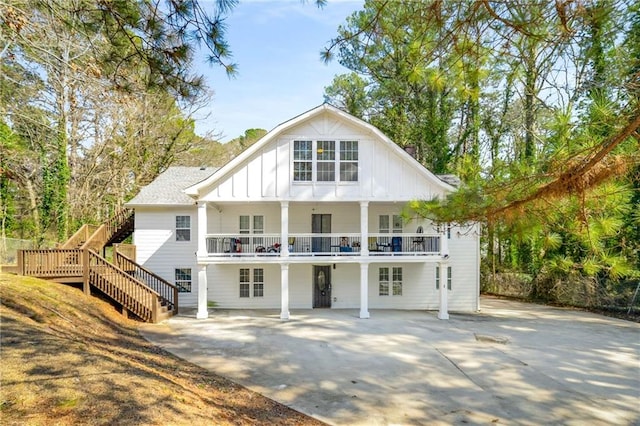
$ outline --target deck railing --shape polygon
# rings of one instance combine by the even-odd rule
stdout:
[[[142,282],[159,294],[163,305],[167,306],[169,310],[172,310],[174,314],[178,314],[178,288],[172,284],[155,274],[121,253],[116,251],[114,254],[114,262],[116,266],[131,276]]]
[[[119,253],[134,261],[135,262],[137,258],[137,250],[136,245],[132,244],[122,243],[113,243],[113,249],[114,253]]]
[[[95,287],[119,303],[129,311],[145,321],[157,322],[160,308],[159,294],[155,291],[109,262],[95,252],[88,250],[88,282]]]
[[[359,233],[335,233],[329,234],[307,233],[293,233],[288,236],[287,246],[290,256],[302,257],[307,256],[361,256],[363,242]],[[207,234],[206,239],[208,256],[228,257],[279,256],[283,250],[280,234]],[[440,236],[436,234],[412,233],[395,234],[383,233],[373,233],[368,235],[365,244],[371,256],[419,255],[423,256],[438,255],[440,251]]]
[[[67,282],[82,282],[85,293],[90,294],[90,286],[94,286],[125,308],[129,312],[134,314],[143,320],[157,322],[163,303],[173,314],[177,313],[178,300],[176,287],[151,273],[121,255],[117,255],[122,266],[129,269],[129,273],[110,263],[92,250],[84,249],[55,249],[51,250],[20,250],[17,257],[18,263],[15,271],[20,275],[31,276],[45,279],[60,280]],[[149,285],[140,278],[147,280],[153,284]]]
[[[95,225],[83,224],[66,242],[58,248],[65,249],[71,249],[80,248],[90,237],[99,227],[99,225]]]
[[[79,276],[83,276],[82,249],[59,249],[53,250],[43,249],[41,250],[19,250],[17,259],[18,263],[17,269],[19,274],[41,278],[59,278]]]

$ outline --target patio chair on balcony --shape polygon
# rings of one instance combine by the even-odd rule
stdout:
[[[412,242],[414,251],[425,251],[425,237],[420,235],[415,237],[414,238]],[[419,234],[423,234],[424,231],[422,226],[418,226],[416,233]]]
[[[368,241],[369,252],[383,252],[385,248],[390,247],[390,243],[379,243],[377,238],[375,237],[370,237],[369,236]]]
[[[340,245],[339,250],[341,252],[352,252],[353,250],[351,246],[349,245],[349,241],[347,237],[341,237]]]
[[[391,240],[391,250],[394,252],[401,252],[402,250],[402,237],[398,236],[394,236]]]

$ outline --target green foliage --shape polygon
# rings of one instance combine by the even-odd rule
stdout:
[[[438,223],[480,221],[485,224],[486,259],[493,274],[517,270],[534,276],[531,293],[537,297],[577,294],[568,287],[582,287],[583,294],[591,298],[602,288],[616,288],[611,283],[636,276],[640,267],[640,231],[638,225],[640,206],[640,151],[628,125],[640,112],[640,6],[629,1],[545,2],[391,2],[366,0],[363,10],[351,16],[323,55],[326,60],[336,48],[339,61],[367,83],[357,86],[355,77],[337,79],[325,92],[343,109],[355,98],[357,104],[348,108],[381,129],[400,145],[419,141],[420,160],[433,172],[455,172],[463,182],[456,192],[443,199],[417,200],[407,205],[405,215],[426,217]],[[630,137],[616,137],[623,132]]]

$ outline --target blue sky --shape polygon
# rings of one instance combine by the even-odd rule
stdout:
[[[345,18],[362,7],[363,0],[328,0],[328,4],[322,9],[318,9],[312,0],[304,2],[297,0],[241,0],[226,21],[228,26],[227,37],[233,56],[232,61],[238,64],[238,76],[230,80],[221,68],[207,65],[199,58],[198,72],[204,75],[213,92],[211,104],[196,115],[196,134],[204,135],[208,132],[223,133],[218,139],[225,142],[241,135],[249,128],[262,128],[268,130],[289,119],[322,103],[324,88],[330,84],[335,75],[349,72],[334,60],[327,66],[320,59],[320,52],[337,33],[337,27],[345,22]]]

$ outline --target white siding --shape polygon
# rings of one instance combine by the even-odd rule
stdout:
[[[451,238],[449,239],[450,255],[449,264],[452,268],[452,289],[449,293],[449,310],[454,311],[473,311],[478,310],[478,298],[479,290],[478,286],[479,274],[479,265],[478,261],[479,251],[479,237],[476,226],[472,229],[466,228],[452,228],[451,233]]]
[[[234,234],[239,232],[239,215],[264,215],[264,233],[280,234],[281,214],[280,200],[289,201],[289,233],[310,233],[312,214],[332,214],[332,234],[360,232],[360,201],[369,201],[368,227],[370,233],[378,233],[378,216],[400,214],[407,201],[442,196],[446,187],[403,152],[370,129],[333,112],[326,111],[282,130],[224,170],[222,175],[215,175],[200,199],[208,202],[206,234]],[[180,305],[195,306],[197,299],[197,270],[195,253],[197,248],[197,208],[177,207],[136,208],[135,242],[140,263],[173,283],[175,268],[192,268],[192,293],[180,293]],[[435,269],[438,263],[403,263],[399,256],[384,264],[370,264],[369,269],[368,291],[370,308],[421,309],[438,309],[439,295],[435,287]],[[358,182],[292,183],[292,145],[294,140],[320,140],[359,140]],[[208,265],[208,299],[224,308],[280,308],[280,266],[276,264],[262,265],[257,261],[248,268],[261,267],[265,269],[265,295],[259,298],[239,298],[239,265]],[[478,309],[479,244],[477,232],[454,228],[451,233],[449,265],[453,267],[453,287],[449,294],[449,308],[453,311],[473,311]],[[333,308],[360,308],[360,264],[338,263],[331,269]],[[291,264],[289,268],[289,297],[291,309],[311,308],[313,301],[312,266],[320,259],[309,259],[309,264]],[[378,270],[380,266],[403,266],[403,296],[378,296]],[[175,217],[178,213],[191,215],[192,233],[190,242],[175,242]],[[415,234],[418,222],[413,221],[404,225],[403,232]],[[431,234],[434,230],[424,225],[424,234]]]
[[[280,265],[275,265],[254,264],[252,265],[209,265],[207,268],[207,281],[208,291],[207,300],[210,302],[215,302],[215,306],[222,308],[273,309],[280,308],[281,293],[280,280]],[[264,297],[253,297],[253,288],[251,288],[251,297],[240,297],[240,286],[239,277],[241,268],[249,268],[251,278],[253,278],[253,270],[261,267],[264,271]]]
[[[210,187],[202,199],[215,202],[234,201],[274,201],[280,199],[302,201],[356,201],[369,199],[379,201],[406,201],[414,199],[429,199],[434,196],[443,194],[443,187],[436,178],[424,171],[418,163],[396,147],[376,138],[369,132],[363,132],[361,128],[339,117],[326,113],[312,120],[292,127],[278,137],[268,142],[244,161],[218,178],[217,182]],[[292,153],[294,140],[319,140],[357,140],[359,144],[359,173],[358,182],[292,182]]]
[[[312,292],[313,286],[312,265],[292,264],[289,268],[289,300],[291,309],[311,309],[313,302]]]
[[[197,213],[195,205],[193,208],[174,208],[170,209],[148,208],[136,208],[135,215],[135,223],[134,242],[137,252],[137,262],[171,283],[175,283],[175,268],[192,268],[192,293],[179,293],[179,305],[184,306],[195,306],[197,299],[197,269],[195,253],[197,249]],[[176,215],[187,215],[191,217],[191,241],[176,241],[175,230]]]
[[[332,299],[332,308],[359,308],[360,304],[360,264],[337,264],[335,269],[331,269]]]

